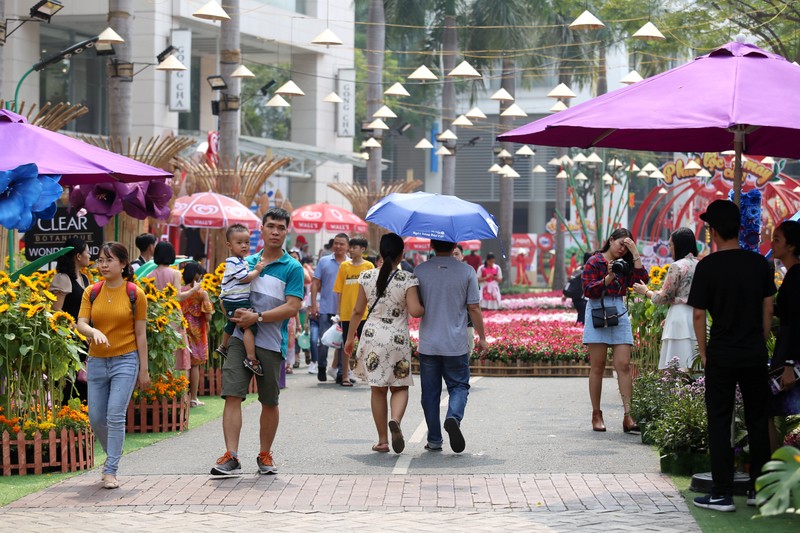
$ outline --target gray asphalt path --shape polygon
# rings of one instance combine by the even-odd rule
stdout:
[[[615,379],[604,379],[603,407],[608,433],[591,432],[591,413],[586,378],[474,378],[462,427],[467,443],[466,452],[456,455],[449,450],[445,433],[445,451],[439,454],[423,450],[426,431],[420,403],[419,379],[410,390],[409,406],[402,424],[407,444],[402,455],[374,453],[370,448],[378,439],[371,415],[369,386],[361,382],[349,390],[329,382],[320,383],[302,367],[301,372],[288,377],[288,388],[281,392],[281,422],[273,452],[280,472],[292,474],[481,474],[508,473],[654,473],[659,471],[657,452],[641,443],[639,437],[622,433],[622,409]],[[120,470],[121,475],[150,474],[206,474],[224,449],[221,424],[216,421],[123,457]],[[258,452],[258,418],[260,407],[255,403],[244,408],[244,424],[239,452],[245,471],[255,470],[255,458]]]

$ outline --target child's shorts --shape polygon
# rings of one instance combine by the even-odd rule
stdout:
[[[251,308],[250,300],[230,301],[222,300],[223,305],[228,321],[224,328],[224,333],[233,334],[237,326],[238,325],[230,320],[235,314],[236,309],[243,308],[247,309]],[[250,328],[253,333],[257,335],[258,327],[258,323],[254,323]]]

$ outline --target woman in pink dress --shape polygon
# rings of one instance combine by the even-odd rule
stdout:
[[[204,273],[203,269],[196,261],[191,261],[184,264],[183,275],[184,286],[180,290],[184,292],[191,292],[190,296],[181,302],[182,311],[188,326],[186,330],[191,367],[189,372],[191,404],[192,408],[204,404],[198,400],[197,396],[199,385],[199,367],[205,365],[208,357],[208,338],[209,324],[213,311],[213,306],[206,291],[202,290],[200,282]]]
[[[484,264],[477,270],[477,275],[481,288],[481,298],[480,305],[482,309],[495,310],[499,309],[501,297],[499,283],[503,279],[501,271],[499,266],[495,264],[495,256],[491,253],[487,253]]]

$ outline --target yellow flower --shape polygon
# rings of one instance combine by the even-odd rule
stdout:
[[[20,275],[18,279],[22,282],[30,289],[36,292],[37,288],[37,287],[35,283],[28,277],[24,275]]]
[[[1,305],[0,306],[0,314],[4,313],[9,309],[9,305],[7,304],[3,304]]]
[[[54,294],[47,290],[44,290],[42,293],[46,298],[52,302],[54,302],[58,299],[57,298]]]
[[[44,310],[45,306],[44,304],[35,304],[37,305],[29,306],[30,308],[26,316],[28,318],[32,318],[38,313],[43,310]],[[21,308],[24,305],[20,305]]]
[[[11,288],[11,284],[9,284],[9,286],[6,290],[6,292],[11,299],[12,303],[13,302],[17,300],[17,295],[15,291]]]

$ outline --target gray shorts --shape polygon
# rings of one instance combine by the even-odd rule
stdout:
[[[279,402],[279,384],[280,370],[285,361],[280,353],[256,347],[256,357],[260,361],[264,375],[260,376],[254,375],[252,371],[244,366],[246,355],[242,340],[231,336],[228,347],[227,356],[223,366],[222,377],[222,387],[221,398],[229,396],[246,398],[251,379],[255,376],[257,385],[259,402],[268,406],[277,406]]]

